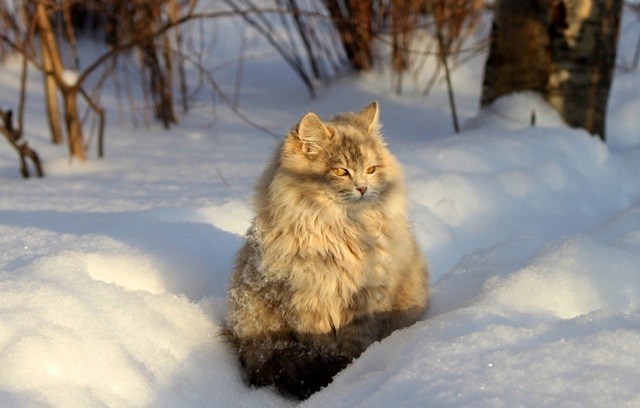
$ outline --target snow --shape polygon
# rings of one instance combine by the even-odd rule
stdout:
[[[70,87],[72,87],[76,85],[78,81],[80,74],[79,72],[72,70],[64,70],[62,73],[62,79],[65,84]]]
[[[397,97],[390,89],[390,74],[385,70],[346,78],[320,90],[314,101],[277,56],[264,54],[245,66],[241,107],[257,122],[283,133],[305,112],[313,111],[324,117],[378,100],[387,143],[406,168],[414,229],[432,269],[431,309],[424,320],[375,344],[336,378],[331,385],[300,405],[311,407],[516,407],[611,407],[640,406],[640,182],[639,73],[617,71],[610,102],[607,145],[581,130],[568,128],[537,96],[525,93],[506,97],[484,112],[477,112],[483,59],[477,58],[454,72],[457,102],[466,125],[462,134],[453,134],[442,83],[425,100],[418,85]],[[224,107],[195,109],[170,131],[136,128],[115,118],[115,99],[105,98],[111,115],[106,133],[107,159],[70,163],[64,148],[50,146],[38,95],[41,79],[32,74],[26,138],[43,157],[47,178],[21,180],[15,154],[8,146],[0,150],[0,407],[199,407],[212,406],[275,407],[296,405],[268,389],[249,389],[243,384],[241,366],[218,334],[225,311],[225,286],[251,216],[250,199],[253,185],[278,141],[248,126]],[[19,63],[10,61],[0,67],[0,106],[10,106],[15,100]],[[638,34],[628,20],[619,58],[630,58]],[[233,69],[218,72],[229,90],[234,88]],[[531,112],[536,111],[536,127],[530,127]],[[249,42],[264,52],[264,44],[257,40]],[[268,81],[259,74],[268,68]]]

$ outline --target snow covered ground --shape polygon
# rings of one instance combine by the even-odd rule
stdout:
[[[640,407],[640,73],[617,72],[610,103],[607,145],[579,130],[568,128],[532,94],[513,95],[480,114],[477,109],[483,61],[480,57],[454,72],[457,101],[466,125],[462,134],[453,135],[443,86],[436,88],[426,100],[417,88],[398,98],[391,91],[388,71],[345,78],[322,90],[314,101],[277,56],[270,56],[246,62],[241,104],[254,120],[283,134],[308,110],[325,117],[344,110],[357,110],[374,99],[379,101],[386,139],[407,170],[414,228],[431,266],[433,291],[430,311],[424,320],[373,345],[325,389],[300,405],[310,407]],[[0,154],[0,407],[275,407],[296,405],[268,389],[249,389],[244,385],[239,364],[217,334],[225,309],[225,285],[251,215],[248,197],[277,140],[248,126],[224,108],[196,110],[168,133],[158,128],[144,129],[116,121],[115,102],[106,100],[111,113],[107,131],[107,159],[70,164],[64,148],[50,146],[38,95],[40,80],[33,75],[26,136],[43,157],[47,178],[21,180],[14,152],[6,144]],[[0,68],[0,105],[9,106],[14,100],[18,65],[10,62]],[[627,24],[620,58],[630,60],[639,28]],[[538,127],[528,127],[530,111],[536,110]],[[229,76],[228,90],[233,88],[232,70],[218,74]]]

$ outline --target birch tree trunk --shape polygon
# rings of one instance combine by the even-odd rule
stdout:
[[[570,126],[583,128],[605,140],[605,117],[610,85],[612,80],[623,0],[497,0],[489,56],[486,62],[481,105],[486,106],[502,95],[525,90],[537,91],[558,111]]]

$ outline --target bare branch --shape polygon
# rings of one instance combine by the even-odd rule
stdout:
[[[212,88],[226,105],[232,110],[232,112],[242,119],[247,124],[277,139],[278,139],[282,136],[265,127],[258,124],[243,113],[239,109],[235,104],[233,99],[228,96],[222,89],[214,78],[212,73],[203,66],[200,62],[185,54],[182,54],[182,58],[195,66],[201,73],[204,77],[206,81]]]
[[[44,177],[44,173],[40,159],[37,153],[29,147],[27,141],[21,140],[22,133],[22,129],[14,129],[12,121],[12,111],[5,111],[0,109],[0,119],[4,122],[0,126],[0,131],[5,137],[11,146],[15,148],[19,155],[21,166],[20,172],[24,178],[28,178],[30,175],[26,158],[30,158],[35,168],[37,177]]]

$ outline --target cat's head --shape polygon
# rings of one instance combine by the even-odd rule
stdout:
[[[280,170],[295,178],[299,188],[315,196],[326,197],[337,203],[358,205],[378,202],[391,189],[399,183],[400,172],[398,164],[388,151],[380,133],[379,112],[378,104],[373,102],[358,113],[351,112],[340,114],[328,121],[322,121],[316,114],[308,113],[290,133],[284,143],[280,158]]]

